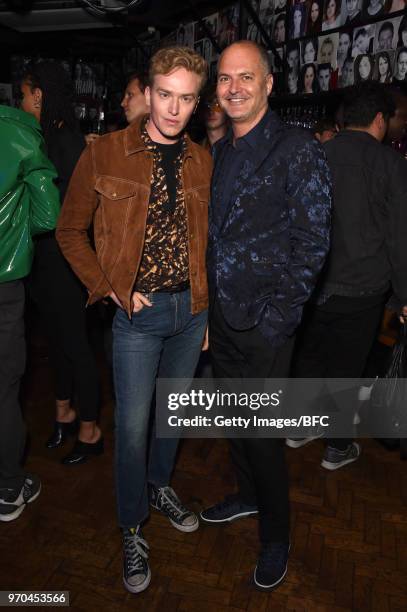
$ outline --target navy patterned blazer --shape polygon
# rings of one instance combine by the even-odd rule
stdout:
[[[322,148],[308,131],[285,126],[275,113],[268,110],[263,122],[264,129],[250,159],[246,159],[234,185],[224,216],[216,215],[214,208],[222,190],[222,178],[217,161],[222,158],[223,148],[228,146],[228,135],[214,145],[215,168],[212,180],[209,220],[209,239],[207,259],[210,296],[217,294],[224,317],[231,328],[245,330],[257,326],[273,346],[280,346],[294,333],[300,321],[304,304],[310,296],[329,249],[331,194],[330,174]]]

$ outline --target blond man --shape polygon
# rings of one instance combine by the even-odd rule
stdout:
[[[58,226],[57,237],[65,256],[89,291],[89,304],[109,296],[117,306],[113,327],[113,361],[116,397],[116,483],[119,522],[124,534],[124,584],[129,591],[135,593],[146,590],[151,578],[148,557],[148,546],[141,533],[141,524],[149,517],[149,504],[166,515],[174,527],[185,532],[195,531],[199,524],[196,515],[185,507],[169,485],[177,447],[177,440],[160,439],[149,435],[150,408],[157,378],[189,378],[193,376],[204,340],[207,318],[207,286],[205,266],[207,215],[212,160],[207,152],[188,138],[185,128],[199,100],[199,93],[206,80],[207,66],[205,60],[189,48],[174,47],[159,50],[151,59],[145,97],[151,113],[133,122],[124,130],[103,136],[85,150],[73,175]],[[94,226],[96,251],[91,247],[87,232],[92,222]]]

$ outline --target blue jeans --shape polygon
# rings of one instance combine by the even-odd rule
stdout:
[[[150,409],[155,388],[156,378],[192,378],[198,362],[207,321],[207,310],[194,316],[190,312],[190,290],[177,293],[153,293],[146,295],[153,305],[133,314],[130,321],[123,310],[117,309],[113,324],[113,365],[116,399],[115,461],[116,483],[119,523],[121,527],[134,527],[147,518],[149,509],[148,482],[160,488],[169,484],[179,440],[157,438],[152,427],[150,437]]]

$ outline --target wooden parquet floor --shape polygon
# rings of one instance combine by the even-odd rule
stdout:
[[[153,514],[143,532],[151,547],[150,559],[153,577],[149,589],[138,596],[127,593],[122,585],[121,570],[122,557],[120,533],[116,523],[112,459],[113,435],[113,410],[108,391],[108,375],[104,376],[104,396],[102,422],[106,444],[106,454],[84,465],[70,468],[60,465],[58,460],[67,450],[48,451],[43,445],[53,419],[53,405],[49,371],[46,361],[36,359],[29,364],[24,396],[25,411],[32,442],[27,467],[41,476],[44,487],[40,496],[14,523],[0,523],[0,589],[69,590],[72,610],[91,612],[99,610],[161,612],[278,612],[284,610],[314,612],[407,612],[407,464],[400,461],[397,453],[389,453],[373,441],[362,440],[363,452],[359,462],[331,474],[319,467],[323,444],[319,440],[299,450],[287,449],[291,481],[292,519],[292,549],[287,577],[283,585],[272,594],[256,592],[250,584],[257,555],[256,519],[248,519],[223,527],[203,527],[191,534],[178,533],[160,514]],[[187,440],[182,443],[173,483],[181,498],[197,510],[233,490],[233,477],[224,442],[213,440]]]

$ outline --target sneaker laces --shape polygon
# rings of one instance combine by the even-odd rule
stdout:
[[[125,556],[127,569],[129,576],[144,569],[145,564],[144,559],[148,559],[148,553],[149,547],[146,541],[136,533],[137,534],[126,533],[124,537]]]
[[[190,513],[182,503],[176,494],[174,490],[170,487],[164,487],[159,489],[158,488],[158,493],[156,503],[157,506],[161,508],[165,511],[174,516],[179,517],[190,514]]]

